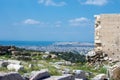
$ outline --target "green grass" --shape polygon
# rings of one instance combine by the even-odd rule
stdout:
[[[8,72],[7,68],[5,67],[0,67],[0,72]]]
[[[9,55],[5,54],[7,55],[2,55],[1,54],[0,59],[5,59],[6,60],[11,58],[11,55]]]
[[[81,70],[83,70],[88,72],[92,72],[96,74],[102,73],[106,73],[107,70],[101,66],[97,69],[96,70],[94,66],[89,66],[89,65],[85,63],[86,64],[77,63],[79,64],[75,64],[74,66],[69,66],[69,68],[73,70],[78,70],[76,69]]]

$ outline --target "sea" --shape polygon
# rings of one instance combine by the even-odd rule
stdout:
[[[51,45],[55,43],[55,41],[0,41],[0,45],[7,46],[47,46]]]
[[[63,43],[63,41],[0,41],[0,45],[2,45],[2,46],[49,46],[55,44],[55,43],[61,43],[62,42]],[[87,43],[93,44],[93,42],[86,42]],[[79,42],[79,43],[83,43],[83,42]],[[69,42],[67,42],[68,44]],[[72,42],[73,43],[73,42]],[[85,42],[84,42],[85,43]]]

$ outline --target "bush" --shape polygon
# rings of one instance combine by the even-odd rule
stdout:
[[[61,58],[67,61],[71,61],[73,63],[80,63],[78,62],[85,63],[86,62],[85,55],[77,54],[70,52],[62,52],[58,53],[56,52],[52,52],[52,53],[57,55],[59,59],[60,58]]]

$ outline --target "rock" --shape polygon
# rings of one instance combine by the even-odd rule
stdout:
[[[45,54],[50,54],[50,52],[46,51]]]
[[[50,78],[44,79],[42,80],[75,80],[74,76],[70,74],[65,74],[67,75],[59,76],[51,76]]]
[[[108,69],[112,66],[107,65],[104,65],[103,68]]]
[[[55,62],[56,65],[64,65],[64,62]]]
[[[21,63],[21,61],[15,60],[8,60],[9,64],[16,64],[20,65]]]
[[[101,51],[91,50],[93,51],[88,52],[88,54],[86,54],[86,58],[87,62],[91,65],[92,63],[92,66],[96,64],[97,62],[99,65],[103,65],[105,61],[109,61],[109,59],[108,55],[104,53]]]
[[[44,65],[42,64],[37,64],[38,67],[44,67]]]
[[[14,64],[9,64],[7,67],[8,70],[13,70],[17,71],[24,70],[24,67],[22,65]]]
[[[18,56],[31,56],[31,54],[25,51],[21,52],[22,53]]]
[[[70,69],[66,68],[62,71],[62,74],[70,74]]]
[[[30,77],[30,80],[42,80],[51,76],[50,75],[48,72],[49,71],[43,70],[39,71],[32,71],[32,73]]]
[[[28,64],[30,65],[27,67],[32,68],[35,66],[33,64]]]
[[[63,61],[59,62],[55,62],[55,65],[63,65],[68,66],[72,65],[72,63],[68,61]]]
[[[7,52],[8,51],[0,51],[0,55],[5,55]]]
[[[29,80],[30,73],[25,73],[22,75],[25,80]]]
[[[75,78],[82,79],[87,79],[86,76],[86,72],[82,70],[73,70],[74,75],[75,73]]]
[[[7,67],[8,63],[9,65],[8,61],[4,60],[0,60],[0,67]]]
[[[90,51],[85,55],[88,56],[92,57],[96,55],[95,51],[93,50],[91,51]]]
[[[53,66],[57,69],[61,69],[61,66],[59,65],[51,65]]]
[[[112,63],[116,63],[120,61],[119,59],[114,59],[113,58]]]
[[[11,51],[12,55],[16,56],[20,54],[20,51]]]
[[[73,64],[69,61],[65,61],[65,65],[68,66],[72,65]]]
[[[0,73],[0,80],[24,80],[22,76],[20,74],[13,72],[9,73]]]
[[[27,61],[32,60],[31,56],[26,56],[20,55],[22,56],[16,56],[14,57],[18,60],[23,60]]]
[[[84,74],[88,77],[94,76],[95,75],[91,72],[87,72]]]
[[[75,80],[83,80],[85,79],[81,79],[75,78]]]
[[[107,60],[109,60],[109,57],[104,57],[105,62]]]
[[[53,59],[57,58],[57,56],[53,54],[51,56],[52,60]]]
[[[24,80],[29,80],[29,78],[28,77],[24,77]]]
[[[10,50],[11,46],[0,46],[0,55],[4,55],[10,53],[9,48]]]
[[[106,75],[104,74],[98,74],[100,75],[96,75],[92,80],[108,80]]]
[[[107,75],[111,76],[109,77],[115,80],[120,80],[120,63],[118,63],[113,66],[108,70],[109,72],[108,71],[109,74]]]
[[[15,51],[15,48],[11,47],[11,48],[7,50],[10,52]]]
[[[45,54],[47,55],[44,55],[43,54],[42,59],[46,59],[51,57],[52,56]]]

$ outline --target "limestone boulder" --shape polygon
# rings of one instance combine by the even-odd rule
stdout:
[[[22,60],[27,61],[32,60],[31,56],[24,56],[23,55],[14,57],[15,58],[18,60]]]
[[[7,67],[8,70],[14,70],[18,72],[19,71],[24,70],[24,67],[22,65],[14,64],[9,64]]]
[[[98,74],[100,75],[96,75],[92,80],[108,80],[106,74]]]
[[[52,59],[56,59],[58,57],[56,55],[52,54],[51,53],[51,57]]]
[[[32,68],[35,66],[33,64],[28,64],[30,65],[27,67]]]
[[[46,78],[50,77],[50,75],[47,70],[42,70],[40,71],[32,71],[31,73],[30,80],[42,80]]]
[[[64,65],[64,62],[55,62],[56,65]]]
[[[11,51],[12,55],[16,56],[20,54],[20,51]]]
[[[15,60],[8,60],[9,64],[16,64],[20,65],[21,63],[21,61]]]
[[[81,79],[75,78],[75,80],[83,80],[85,79]]]
[[[46,54],[42,56],[42,59],[46,59],[51,57],[51,55],[48,55]]]
[[[113,66],[108,70],[109,72],[109,74],[107,75],[111,76],[109,77],[115,80],[120,80],[120,63],[118,63]]]
[[[85,55],[88,56],[92,57],[96,55],[95,51],[93,50],[91,51],[90,51]]]
[[[69,61],[66,61],[63,63],[67,66],[69,66],[73,64]]]
[[[4,60],[0,60],[0,67],[7,67],[8,63],[9,65],[8,61]]]
[[[0,73],[0,80],[24,80],[24,78],[18,73],[13,72],[9,73]]]
[[[69,61],[62,61],[58,62],[53,63],[56,65],[60,65],[71,66],[73,64]]]
[[[62,74],[70,74],[70,69],[66,68],[62,71]]]
[[[86,72],[82,70],[73,70],[73,72],[75,76],[75,78],[82,79],[87,79],[86,74]]]
[[[52,76],[49,78],[48,78],[42,80],[75,80],[74,76],[70,74],[64,74],[66,75],[58,76]]]

